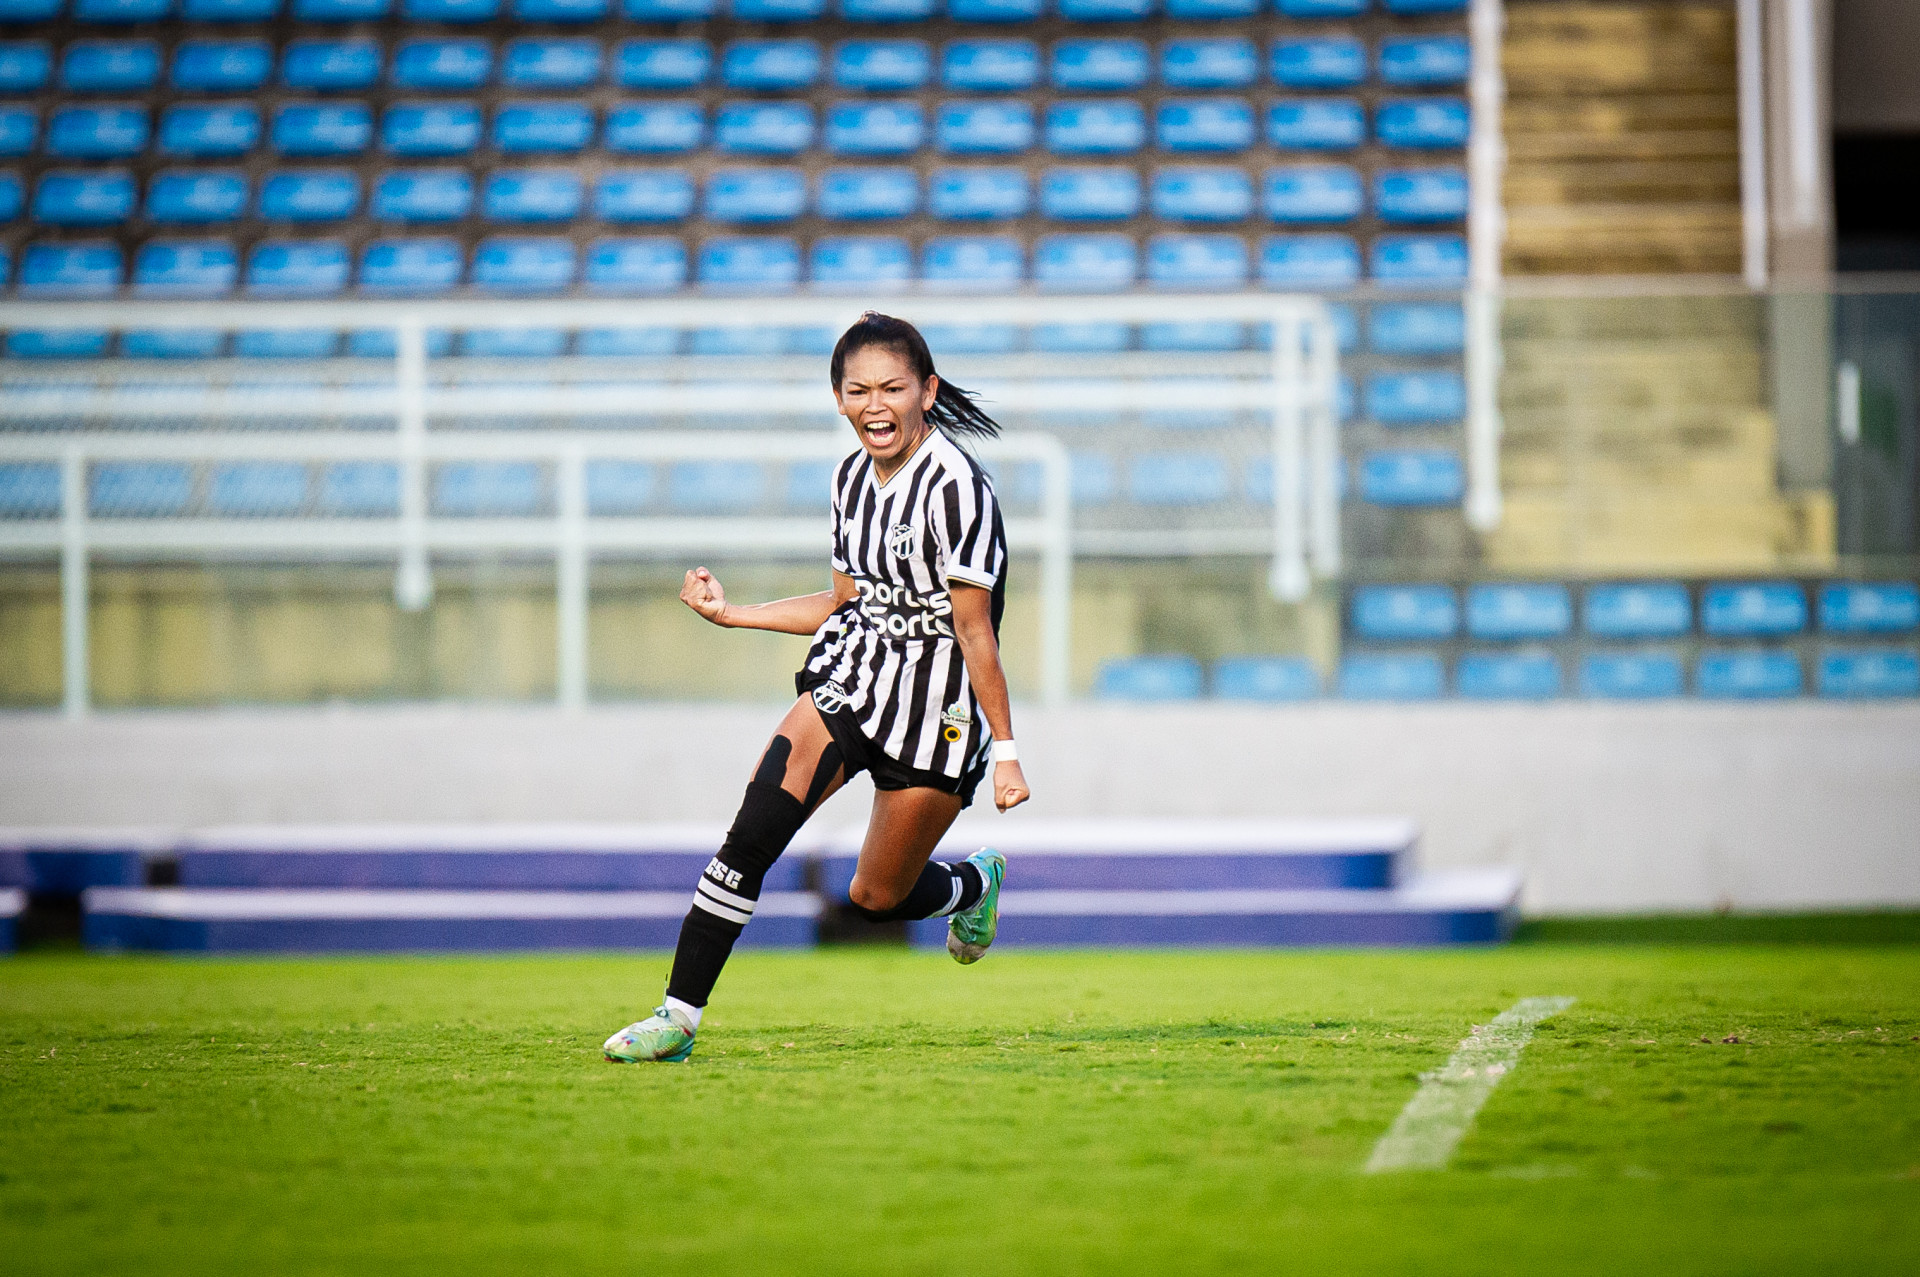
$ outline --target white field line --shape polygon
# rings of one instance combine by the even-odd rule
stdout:
[[[1539,1022],[1565,1009],[1576,1001],[1571,997],[1536,997],[1523,999],[1485,1026],[1476,1026],[1440,1069],[1424,1075],[1419,1089],[1375,1148],[1364,1170],[1369,1173],[1444,1168],[1478,1112],[1502,1077],[1513,1069]]]

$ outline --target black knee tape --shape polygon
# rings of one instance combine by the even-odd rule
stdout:
[[[769,784],[757,779],[747,786],[745,797],[722,846],[709,865],[705,874],[733,893],[757,900],[765,873],[771,868],[806,820],[805,806],[777,784]]]

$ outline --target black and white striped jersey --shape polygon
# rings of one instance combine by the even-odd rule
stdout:
[[[854,452],[834,472],[832,568],[854,579],[858,594],[834,612],[816,634],[800,678],[824,713],[846,708],[855,714],[863,732],[889,756],[908,766],[958,778],[990,742],[951,624],[951,581],[991,589],[991,615],[996,635],[1004,608],[1007,554],[1002,518],[992,484],[979,464],[936,428],[902,467],[881,484],[865,451]]]

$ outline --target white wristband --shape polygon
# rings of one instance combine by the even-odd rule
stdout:
[[[1005,740],[995,739],[991,745],[992,760],[995,764],[1018,760],[1018,752],[1015,742],[1010,739]]]

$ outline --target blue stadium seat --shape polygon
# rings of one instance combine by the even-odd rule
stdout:
[[[711,220],[726,223],[764,223],[789,221],[803,214],[806,204],[806,183],[803,173],[797,168],[756,167],[717,170],[707,178],[702,212]]]
[[[1475,638],[1499,640],[1559,638],[1568,634],[1572,627],[1572,602],[1569,590],[1564,585],[1539,583],[1482,583],[1471,586],[1466,597],[1467,632]]]
[[[725,48],[721,64],[721,81],[727,88],[748,90],[791,91],[812,86],[821,76],[823,61],[819,45],[810,39],[739,40]]]
[[[268,329],[244,330],[235,334],[233,352],[236,357],[259,359],[322,359],[332,357],[338,345],[338,335],[334,330],[306,328],[282,330]]]
[[[1471,66],[1470,48],[1466,37],[1455,35],[1432,35],[1428,36],[1387,36],[1380,42],[1376,62],[1378,79],[1384,84],[1400,87],[1416,86],[1421,87],[1463,84],[1469,77]]]
[[[832,79],[837,87],[871,91],[899,91],[923,88],[932,76],[932,56],[927,42],[920,40],[847,40],[836,47],[833,54]]]
[[[714,16],[719,6],[716,0],[622,0],[621,7],[623,13],[628,19],[639,22],[673,23],[703,20]]]
[[[1680,659],[1668,652],[1595,652],[1582,656],[1578,677],[1580,694],[1597,699],[1656,699],[1676,697],[1684,692],[1684,674]]]
[[[249,255],[246,277],[247,291],[252,294],[292,297],[317,297],[338,294],[345,289],[350,269],[346,246],[339,241],[269,241],[255,244]]]
[[[1439,699],[1444,693],[1445,673],[1440,657],[1430,653],[1402,653],[1386,654],[1350,653],[1342,658],[1337,683],[1340,696],[1352,700],[1403,701]]]
[[[490,222],[548,222],[569,220],[579,215],[585,199],[581,179],[570,169],[535,169],[531,170],[497,170],[488,176],[482,199],[482,214]]]
[[[1159,287],[1233,287],[1244,283],[1246,271],[1245,244],[1235,236],[1156,236],[1150,244],[1148,254],[1148,279]],[[1140,346],[1143,350],[1173,352],[1209,352],[1242,350],[1246,343],[1246,325],[1228,321],[1164,321],[1141,325]],[[1202,273],[1197,284],[1184,277],[1185,255],[1176,248],[1169,251],[1168,241],[1189,239],[1217,242],[1221,251],[1218,255],[1231,266],[1237,257],[1239,278],[1228,284],[1213,282]],[[1203,267],[1212,264],[1204,250],[1199,256]],[[1173,281],[1164,278],[1169,272],[1177,275]]]
[[[807,149],[813,142],[815,130],[814,112],[810,106],[797,102],[757,103],[734,102],[722,105],[717,117],[714,140],[717,150],[740,154],[793,154]]]
[[[918,104],[911,101],[873,104],[837,103],[828,110],[825,135],[826,149],[837,155],[897,155],[910,153],[921,148],[925,135],[924,116]]]
[[[971,167],[936,169],[929,184],[929,210],[934,218],[942,220],[981,220],[1024,216],[1031,207],[1030,185],[1025,170],[1017,168]]]
[[[398,46],[393,59],[390,78],[394,87],[419,91],[462,91],[482,88],[491,74],[493,57],[491,42],[476,38],[410,40]]]
[[[741,21],[764,22],[806,22],[823,17],[826,7],[825,0],[726,0],[733,18]]]
[[[119,158],[134,155],[145,149],[149,137],[150,119],[147,109],[127,106],[73,107],[58,108],[53,112],[47,130],[46,149],[49,154],[60,158],[89,159]]]
[[[1883,646],[1879,647],[1827,647],[1820,652],[1816,674],[1818,691],[1821,696],[1854,699],[1920,696],[1920,655],[1910,648]]]
[[[1710,649],[1701,653],[1695,669],[1695,692],[1702,697],[1721,699],[1773,699],[1799,696],[1803,686],[1803,670],[1798,656],[1786,650],[1754,648],[1750,649]]]
[[[1352,237],[1340,234],[1269,236],[1261,244],[1260,279],[1265,286],[1277,289],[1335,289],[1353,286],[1359,280],[1361,261],[1359,249]]]
[[[51,329],[22,329],[8,332],[3,351],[8,358],[35,360],[96,359],[107,356],[112,334],[107,330]]]
[[[1219,39],[1179,39],[1167,41],[1162,47],[1161,78],[1166,87],[1178,89],[1250,88],[1259,79],[1259,60],[1257,48],[1252,41],[1242,38]]]
[[[254,105],[175,105],[163,111],[156,148],[163,155],[198,158],[228,157],[247,153],[258,143],[261,130],[260,113]]]
[[[1425,14],[1465,12],[1469,6],[1470,0],[1382,0],[1383,6],[1390,14]]]
[[[71,15],[77,23],[104,25],[131,25],[161,21],[169,15],[173,7],[173,0],[73,0]]]
[[[185,515],[193,500],[193,470],[188,464],[173,462],[99,462],[92,466],[88,484],[90,514],[99,517],[164,517]]]
[[[262,220],[288,222],[319,222],[343,220],[354,215],[359,209],[361,189],[358,175],[347,169],[282,170],[271,174],[262,186],[257,211]]]
[[[291,15],[297,20],[312,22],[358,22],[371,21],[386,16],[392,4],[392,0],[290,0]]]
[[[168,170],[158,174],[150,181],[146,206],[147,220],[160,223],[222,223],[236,221],[245,214],[250,193],[247,178],[235,170]]]
[[[1045,129],[1047,149],[1057,154],[1122,154],[1139,150],[1146,142],[1146,116],[1140,103],[1132,101],[1094,101],[1055,102],[1047,107]]]
[[[692,214],[695,186],[687,173],[677,169],[633,169],[608,171],[601,175],[595,186],[593,212],[600,220],[621,223],[678,221]]]
[[[492,139],[495,148],[504,153],[570,153],[584,149],[593,138],[594,116],[592,109],[582,103],[536,103],[522,102],[503,105],[494,116]]]
[[[1367,375],[1365,390],[1366,413],[1371,419],[1383,425],[1394,426],[1432,425],[1459,421],[1465,414],[1465,384],[1460,374],[1452,370],[1424,370],[1412,372],[1372,372]]]
[[[11,518],[51,517],[60,514],[62,501],[62,479],[59,465],[55,463],[29,462],[0,463],[0,517]]]
[[[1826,632],[1855,634],[1911,632],[1920,627],[1920,590],[1911,582],[1884,582],[1835,582],[1824,584],[1819,591],[1819,617],[1821,629]]]
[[[1467,249],[1464,237],[1456,235],[1379,235],[1373,240],[1370,250],[1372,278],[1381,285],[1415,287],[1450,285],[1464,281],[1467,270]]]
[[[1052,220],[1123,220],[1135,216],[1143,206],[1139,173],[1130,166],[1079,166],[1046,170],[1040,182],[1040,204],[1043,215]]]
[[[322,469],[315,505],[320,513],[337,516],[379,517],[396,515],[399,509],[400,479],[398,466],[387,462],[333,462]]]
[[[1137,273],[1137,250],[1131,237],[1118,233],[1087,235],[1048,235],[1039,240],[1034,249],[1034,277],[1041,288],[1053,291],[1079,292],[1112,291],[1128,288],[1134,283]]]
[[[1429,640],[1452,637],[1460,627],[1459,608],[1455,590],[1445,585],[1377,585],[1356,587],[1353,591],[1350,606],[1350,622],[1353,632],[1361,638],[1380,640]]]
[[[349,331],[346,352],[351,358],[390,361],[395,358],[397,349],[396,334],[392,328],[383,327]],[[433,359],[443,358],[451,354],[453,349],[453,334],[444,328],[430,328],[425,335],[426,356]]]
[[[280,108],[273,119],[272,146],[281,155],[307,157],[358,154],[366,150],[372,139],[372,116],[369,108],[360,102],[329,105],[293,105]]]
[[[810,277],[815,286],[826,289],[903,289],[912,279],[912,252],[905,239],[897,237],[827,237],[815,241],[812,247]]]
[[[414,103],[397,104],[387,109],[381,121],[381,140],[383,148],[391,154],[407,156],[446,156],[468,154],[478,146],[481,134],[481,118],[479,108],[470,102],[444,104]]]
[[[61,61],[59,77],[61,87],[75,93],[116,93],[137,92],[151,88],[159,82],[161,56],[158,44],[150,40],[120,41],[87,40],[73,42],[65,48]]]
[[[933,17],[935,10],[935,0],[839,0],[838,11],[847,21],[869,23],[922,21]]]
[[[606,15],[610,6],[607,0],[511,0],[511,10],[514,17],[526,22],[549,23],[581,23],[599,20]]]
[[[460,335],[457,350],[464,357],[502,359],[549,359],[563,356],[570,336],[565,329],[546,327],[519,327],[515,328],[469,330]]]
[[[44,22],[57,18],[64,0],[0,0],[0,24],[15,25]]]
[[[1214,453],[1164,452],[1135,455],[1127,465],[1128,495],[1135,504],[1161,506],[1189,506],[1214,504],[1227,500],[1230,490],[1226,459]]]
[[[1463,495],[1465,483],[1464,469],[1458,456],[1452,452],[1435,450],[1397,450],[1372,453],[1362,462],[1360,490],[1363,500],[1382,506],[1436,506],[1457,504]]]
[[[595,515],[620,515],[637,513],[653,503],[657,486],[656,469],[651,463],[636,461],[603,460],[589,462],[586,469],[586,492],[588,511]]]
[[[1808,609],[1804,590],[1797,584],[1781,581],[1710,584],[1703,589],[1701,603],[1701,629],[1708,634],[1718,636],[1757,637],[1800,633],[1807,627]]]
[[[796,461],[788,464],[783,503],[791,507],[821,511],[826,510],[830,505],[832,479],[835,463],[828,461]]]
[[[452,168],[432,168],[388,172],[380,176],[374,187],[369,213],[376,220],[408,222],[440,222],[464,219],[471,209],[474,193],[472,177],[464,170]]]
[[[923,247],[921,277],[930,288],[945,290],[993,290],[1017,286],[1025,275],[1025,254],[1020,241],[1013,236],[956,236],[930,238]]]
[[[1166,220],[1196,222],[1239,221],[1253,214],[1253,185],[1244,170],[1236,167],[1166,167],[1155,170],[1152,189],[1152,209],[1155,216]]]
[[[1368,318],[1368,344],[1373,353],[1398,356],[1417,356],[1457,354],[1464,350],[1464,311],[1459,303],[1438,302],[1434,303],[1382,303],[1373,307]]]
[[[1375,135],[1383,145],[1408,149],[1440,149],[1464,147],[1469,135],[1469,110],[1463,98],[1425,98],[1421,99],[1395,99],[1382,101],[1375,114]]]
[[[654,90],[694,88],[704,84],[711,75],[713,58],[710,46],[705,41],[689,39],[628,40],[618,46],[614,58],[613,82],[622,87]]]
[[[1321,150],[1351,150],[1365,142],[1365,116],[1360,101],[1350,98],[1326,98],[1322,99],[1287,99],[1272,103],[1267,112],[1267,135],[1269,143],[1278,148]]]
[[[826,170],[820,177],[816,208],[819,215],[830,220],[860,220],[907,217],[918,211],[920,191],[918,175],[911,169],[903,167],[883,168],[839,168]]]
[[[1195,700],[1202,695],[1204,682],[1202,668],[1197,660],[1184,654],[1169,654],[1111,658],[1103,661],[1096,674],[1093,694],[1099,699],[1156,702]]]
[[[1039,82],[1041,64],[1038,46],[1030,40],[997,39],[946,42],[942,50],[942,84],[949,89],[980,92],[1011,91],[1032,88]]]
[[[607,115],[604,144],[607,150],[624,153],[676,154],[697,150],[706,138],[706,116],[703,106],[691,101],[659,101],[615,107]]]
[[[546,482],[540,466],[533,462],[451,462],[437,465],[432,472],[431,501],[434,514],[458,517],[506,517],[538,515],[546,504]]]
[[[588,87],[598,82],[602,74],[603,51],[599,41],[585,38],[524,38],[508,41],[503,54],[500,81],[503,86],[518,89],[562,89]]]
[[[800,275],[800,256],[796,241],[783,237],[721,237],[707,240],[700,245],[698,260],[698,281],[708,289],[759,291],[789,290],[798,284]]]
[[[923,334],[932,349],[943,354],[1000,354],[1013,353],[1021,348],[1021,330],[1012,324],[977,324],[955,325],[931,324],[923,327]]]
[[[1020,100],[999,100],[979,103],[952,102],[941,105],[936,120],[936,139],[940,150],[957,154],[1012,154],[1026,151],[1033,145],[1035,129],[1032,105]]]
[[[1254,116],[1251,107],[1241,99],[1172,99],[1160,104],[1156,112],[1156,137],[1160,149],[1176,152],[1219,152],[1244,150],[1255,142]]]
[[[31,152],[37,140],[39,132],[39,112],[27,107],[0,106],[0,156],[20,156]]]
[[[1595,584],[1586,588],[1583,600],[1583,626],[1588,635],[1613,638],[1658,638],[1684,635],[1692,629],[1692,605],[1685,586],[1677,582]]]
[[[0,173],[0,222],[10,222],[19,217],[25,206],[25,187],[18,173]],[[0,286],[10,279],[11,260],[10,256],[4,263],[0,263]]]
[[[696,356],[750,356],[765,357],[793,353],[792,329],[773,326],[750,327],[715,327],[695,329],[690,335],[689,351]]]
[[[483,240],[475,247],[471,280],[476,288],[488,292],[521,294],[554,292],[566,289],[573,283],[577,271],[576,253],[570,241],[562,237],[496,237]]]
[[[1130,344],[1129,325],[1117,322],[1084,322],[1080,323],[1054,323],[1033,326],[1030,335],[1032,348],[1037,351],[1076,353],[1108,353],[1126,350]]]
[[[364,292],[426,295],[448,291],[459,282],[463,263],[460,245],[454,239],[376,239],[362,249],[358,284]]]
[[[181,0],[181,16],[191,22],[219,23],[224,22],[247,23],[268,21],[279,12],[282,0]]]
[[[307,466],[297,462],[239,462],[216,464],[211,468],[208,481],[206,509],[210,514],[229,517],[283,517],[297,514],[306,503],[308,484]]]
[[[1466,216],[1468,204],[1468,183],[1465,170],[1460,168],[1414,170],[1382,169],[1375,174],[1374,203],[1377,216],[1386,224],[1428,223],[1459,220]]]
[[[742,461],[687,461],[674,463],[669,471],[668,494],[671,505],[683,513],[730,513],[751,509],[761,504],[766,492],[766,472],[760,464]]]
[[[1213,668],[1213,694],[1218,698],[1227,700],[1273,702],[1308,700],[1318,696],[1320,688],[1319,672],[1310,660],[1304,657],[1258,656],[1222,657]]]
[[[318,91],[350,90],[370,88],[377,83],[381,71],[382,48],[379,42],[365,39],[321,40],[308,39],[289,42],[282,60],[281,82],[288,87]]]
[[[1456,693],[1463,698],[1487,700],[1542,700],[1554,698],[1562,692],[1563,682],[1561,664],[1555,656],[1545,653],[1468,652],[1460,657],[1455,672]]]
[[[583,356],[605,358],[663,357],[678,354],[681,330],[671,327],[654,326],[592,329],[580,332],[577,343],[577,352]],[[591,475],[589,481],[589,506],[593,508]],[[611,464],[639,464],[635,463],[606,463]],[[596,509],[596,513],[609,512]]]
[[[1146,85],[1152,73],[1151,57],[1147,44],[1140,39],[1076,39],[1059,41],[1052,48],[1050,79],[1053,87],[1065,91],[1088,92],[1133,90]]]
[[[1276,84],[1292,88],[1346,88],[1361,85],[1367,78],[1367,52],[1362,40],[1349,36],[1327,36],[1276,41],[1272,48],[1271,73]]]
[[[1361,17],[1370,6],[1371,0],[1277,0],[1276,9],[1283,15],[1300,18]]]
[[[266,83],[272,69],[274,52],[265,40],[188,40],[177,46],[172,64],[171,81],[175,88],[188,91],[217,92],[242,92],[255,90]]]
[[[1263,185],[1263,207],[1268,218],[1279,223],[1343,223],[1358,217],[1364,209],[1364,190],[1358,170],[1350,166],[1321,164],[1291,166],[1266,170]]]
[[[585,287],[594,292],[617,294],[655,293],[676,290],[684,285],[688,275],[688,260],[685,245],[678,239],[662,237],[600,239],[589,245],[584,272]]]
[[[34,196],[31,212],[34,221],[47,225],[84,226],[117,224],[131,218],[136,204],[136,187],[132,174],[122,171],[91,172],[77,171],[53,171],[42,176]]]
[[[50,45],[43,41],[0,41],[0,94],[24,94],[34,92],[44,87],[50,79],[52,62]]]
[[[954,22],[985,23],[1022,23],[1036,21],[1043,15],[1043,0],[948,0],[948,15]]]
[[[1167,16],[1174,19],[1223,20],[1251,18],[1260,12],[1261,7],[1260,0],[1167,0],[1166,5]]]
[[[18,288],[23,296],[97,297],[112,295],[122,282],[123,260],[120,248],[107,241],[52,244],[38,243],[26,246],[20,269]]]

